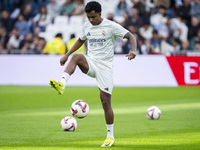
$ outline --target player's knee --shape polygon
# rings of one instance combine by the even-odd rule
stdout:
[[[107,93],[103,92],[101,92],[100,95],[101,102],[104,109],[104,111],[106,111],[110,109],[111,109],[111,95]]]
[[[101,96],[101,99],[102,105],[105,111],[110,109],[108,108],[111,108],[111,105],[110,98],[104,95],[105,96]]]

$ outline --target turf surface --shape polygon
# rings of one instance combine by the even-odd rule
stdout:
[[[63,95],[57,95],[55,91],[49,87],[15,86],[0,86],[0,150],[74,150],[83,149],[87,150],[100,149],[105,149],[100,147],[106,137],[106,129],[103,111],[99,97],[99,90],[95,87],[67,87]],[[114,126],[116,143],[111,149],[122,150],[130,149],[139,150],[200,150],[200,87],[154,88],[145,88],[131,87],[125,88],[119,87],[115,87],[113,91],[112,101],[112,105],[115,115],[115,122]],[[70,116],[70,106],[75,99],[82,99],[88,102],[90,109],[89,115],[83,119],[77,119],[78,126],[75,132],[65,132],[61,130],[60,123],[61,119],[65,116]],[[162,112],[160,120],[149,120],[146,116],[146,109],[153,105],[158,106]]]

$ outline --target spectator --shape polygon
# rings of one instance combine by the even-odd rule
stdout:
[[[199,40],[195,42],[195,48],[193,48],[197,51],[200,51],[200,40]]]
[[[50,2],[51,3],[47,4],[47,11],[51,18],[51,20],[54,20],[55,17],[59,15],[59,11],[61,6],[58,4],[56,0],[50,0]]]
[[[40,37],[38,42],[34,50],[34,53],[37,54],[42,54],[44,48],[46,43],[45,39]]]
[[[191,18],[191,13],[190,15],[191,7],[191,0],[184,0],[183,3],[183,5],[181,6],[176,10],[179,16],[182,17],[183,21],[186,22],[186,25],[189,26]]]
[[[182,7],[182,0],[169,0],[169,7],[164,5],[166,8],[166,12],[165,12],[170,18],[174,18],[175,16],[175,12],[181,5]]]
[[[181,47],[181,40],[178,38],[173,38],[172,43],[174,48],[174,52],[180,51]]]
[[[54,55],[57,54],[65,54],[66,50],[66,48],[64,42],[62,40],[63,37],[61,33],[58,33],[52,41],[46,43],[43,53],[46,54]]]
[[[145,22],[143,26],[140,28],[139,27],[139,32],[142,37],[147,40],[150,40],[152,37],[153,27],[148,23],[150,22]]]
[[[67,49],[67,51],[69,51],[77,40],[75,37],[75,34],[71,34],[70,39],[67,43],[66,45]],[[86,49],[84,44],[74,53],[81,54],[86,54]]]
[[[165,10],[167,9],[163,6],[159,6],[158,8],[158,12],[150,16],[150,23],[153,27],[153,28],[159,32],[160,32],[161,28],[165,23],[166,19],[164,15],[165,15]]]
[[[191,13],[190,11],[191,15],[192,16],[193,16],[197,17],[199,22],[200,22],[200,0],[194,0],[194,1],[191,5]]]
[[[74,9],[72,13],[70,14],[73,15],[85,15],[84,11],[85,5],[84,4],[84,0],[74,0]]]
[[[126,1],[127,0],[119,0],[119,2],[115,8],[114,16],[118,16],[123,17],[124,13],[126,12],[130,15],[131,15],[131,11],[130,13],[131,8],[130,7]]]
[[[114,17],[112,13],[108,13],[107,18],[109,20],[114,21],[114,18],[112,17]]]
[[[10,19],[10,15],[8,11],[7,10],[3,10],[2,13],[2,18],[0,20],[0,26],[3,26],[6,30],[7,33],[10,33],[13,27],[13,21],[14,20]]]
[[[38,36],[38,38],[41,31],[40,27],[36,27],[35,29],[34,27],[33,36]]]
[[[23,37],[27,37],[25,36],[29,33],[30,29],[30,26],[29,26],[27,21],[25,20],[23,15],[21,13],[18,17],[18,19],[15,24],[15,28],[16,26],[17,28],[20,32]]]
[[[34,17],[40,12],[41,7],[41,3],[37,0],[33,0],[29,3],[31,6],[31,16]]]
[[[161,45],[162,54],[170,55],[171,53],[175,51],[175,47],[170,43],[165,40],[162,40]]]
[[[173,33],[173,37],[176,38],[178,38],[182,41],[187,40],[188,34],[188,28],[182,20],[183,19],[179,16],[175,17],[177,18],[172,18],[171,20],[170,29],[171,29]]]
[[[123,39],[121,44],[122,46],[122,54],[128,54],[130,52],[131,46],[130,42],[128,40],[124,39]]]
[[[23,37],[20,35],[20,33],[16,27],[14,27],[11,33],[11,35],[7,44],[7,53],[10,54],[12,49],[17,50],[19,49],[20,43]]]
[[[147,0],[145,1],[146,5],[146,8],[147,12],[150,12],[155,9],[156,5],[156,1],[158,0]]]
[[[71,14],[74,10],[74,2],[73,4],[72,0],[66,0],[65,2],[61,7],[60,11],[60,15],[71,16]]]
[[[131,16],[127,13],[129,12],[125,12],[123,15],[123,21],[120,23],[124,28],[126,24],[130,17]]]
[[[186,51],[190,50],[189,49],[189,41],[187,40],[185,40],[181,42],[181,51],[185,50]]]
[[[33,37],[32,33],[28,33],[24,39],[20,42],[20,47],[18,48],[22,49],[21,53],[24,54],[28,53],[30,49],[30,47],[33,41]]]
[[[191,50],[195,50],[195,45],[200,43],[197,42],[200,42],[200,27],[197,32],[197,35],[193,37],[192,38],[190,41],[190,48]]]
[[[131,16],[130,16],[125,24],[125,28],[129,30],[131,29],[131,25],[132,26],[138,29],[140,27],[143,25],[143,19],[138,16],[138,10],[137,9],[133,7],[132,9],[131,7]]]
[[[4,27],[0,27],[0,54],[1,54],[3,49],[6,49],[6,45],[8,41],[9,38]]]
[[[173,32],[172,34],[172,29],[170,28],[171,22],[171,20],[170,15],[166,15],[163,23],[161,27],[160,28],[159,34],[161,38],[167,40],[171,45],[171,39],[173,36],[172,37]]]
[[[43,5],[41,8],[40,13],[36,15],[33,19],[33,30],[34,32],[34,28],[39,27],[40,27],[40,28],[43,33],[46,29],[46,26],[51,23],[51,19],[50,15],[48,15],[47,11],[46,6]]]
[[[149,17],[147,12],[146,11],[146,2],[145,4],[144,0],[137,0],[137,1],[135,0],[131,0],[132,4],[133,2],[134,9],[135,7],[138,11],[138,16],[143,18],[144,21],[148,21],[148,17]]]
[[[140,54],[147,54],[148,52],[148,48],[145,40],[136,32],[135,34],[134,34],[137,40],[137,53]],[[129,53],[131,49],[131,45],[129,41],[125,39],[123,39],[122,42],[122,48],[123,54],[127,54]]]
[[[174,4],[176,9],[178,9],[181,5],[182,7],[183,3],[182,0],[175,0]],[[173,0],[170,1],[172,2]]]
[[[188,38],[190,41],[193,37],[197,36],[198,31],[200,27],[200,25],[198,19],[199,18],[193,17],[192,16],[191,21],[189,28],[188,34]]]
[[[25,5],[24,9],[22,9],[22,14],[27,22],[29,22],[33,17],[31,13],[32,8],[30,4],[26,4],[28,5]]]
[[[38,54],[39,54],[36,50],[36,48],[39,42],[39,37],[37,36],[33,36],[33,40],[30,46],[30,49],[33,53]]]
[[[152,39],[150,41],[150,54],[161,54],[162,53],[161,46],[161,42],[162,40],[159,36],[158,32],[155,30],[153,32]]]
[[[139,54],[146,54],[144,55],[148,54],[149,48],[147,43],[149,43],[149,42],[140,36],[138,36],[137,40],[138,38],[137,52]]]

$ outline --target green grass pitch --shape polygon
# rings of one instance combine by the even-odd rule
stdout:
[[[57,95],[56,91],[50,87],[36,86],[0,86],[0,150],[84,150],[107,149],[100,147],[106,137],[106,129],[103,111],[100,101],[99,95],[99,91],[97,87],[67,87],[63,95]],[[114,134],[116,141],[115,146],[109,149],[116,150],[124,150],[128,149],[133,150],[200,150],[200,87],[145,87],[115,87],[113,91],[112,100],[112,105],[115,115]],[[90,109],[89,115],[83,119],[77,119],[78,126],[75,132],[65,132],[61,130],[60,123],[61,119],[66,116],[70,116],[70,107],[73,101],[78,99],[82,99],[89,103]],[[160,120],[149,120],[146,116],[146,112],[147,108],[154,105],[158,106],[162,112]]]

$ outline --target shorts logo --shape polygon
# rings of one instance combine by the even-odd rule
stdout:
[[[88,31],[87,36],[91,36],[90,31],[89,33]]]
[[[105,36],[106,34],[105,30],[102,31],[102,36]]]
[[[104,90],[109,91],[109,88],[104,88]]]

